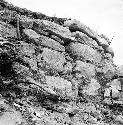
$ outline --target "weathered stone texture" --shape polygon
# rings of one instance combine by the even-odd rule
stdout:
[[[50,48],[58,51],[65,52],[65,47],[61,45],[61,44],[54,40],[45,36],[40,36],[39,41],[40,42],[39,45],[41,45],[45,47],[49,47]]]
[[[64,54],[61,53],[50,49],[44,48],[42,53],[41,56],[43,58],[43,62],[44,61],[52,68],[59,71],[59,72],[62,71],[63,71],[63,66],[66,61],[65,58]]]
[[[96,41],[98,44],[99,45],[103,47],[104,48],[108,47],[109,45],[108,40],[107,40],[104,38],[98,35],[96,32],[85,25],[81,23],[81,22],[74,19],[75,20],[68,20],[64,22],[64,26],[69,27],[70,31],[74,32],[72,31],[76,32],[74,31],[79,31],[85,34],[89,37]]]
[[[0,124],[8,125],[10,123],[12,125],[28,125],[93,125],[118,125],[123,123],[122,117],[123,111],[122,109],[123,105],[123,66],[118,67],[113,62],[114,52],[110,45],[111,41],[103,34],[100,35],[79,21],[70,19],[53,17],[49,17],[43,14],[16,7],[2,0],[0,2],[0,109],[1,115]],[[17,110],[20,114],[22,120],[15,120],[18,114],[10,113],[10,109]],[[10,116],[9,123],[5,120]],[[14,124],[13,120],[19,122]]]
[[[87,78],[91,78],[95,77],[96,73],[95,66],[91,64],[84,62],[78,60],[77,62],[76,60],[76,65],[74,69],[74,72],[80,73],[80,75],[86,77]]]
[[[71,82],[68,81],[63,79],[63,78],[56,77],[50,76],[46,76],[46,82],[50,88],[52,88],[54,91],[55,92],[59,95],[63,97],[71,97],[73,93],[72,90],[72,86]]]
[[[93,79],[92,78],[90,82],[87,86],[86,84],[85,87],[83,87],[82,93],[89,96],[95,96],[99,95],[98,89],[99,90],[101,86],[100,85],[97,81],[98,80]]]
[[[82,32],[86,34],[90,37],[95,38],[96,35],[97,37],[97,33],[95,32],[91,29],[85,25],[81,23],[79,22],[81,21],[73,20],[68,20],[64,22],[64,26],[70,27],[68,28],[72,31],[78,31]]]
[[[55,35],[63,39],[64,40],[68,40],[66,41],[70,40],[71,36],[71,31],[70,33],[69,29],[54,23],[46,20],[40,20],[36,22],[35,22],[34,26],[34,30],[38,32],[40,32],[40,30],[44,30],[44,29],[49,32],[53,35]]]
[[[54,40],[48,37],[41,35],[38,34],[34,31],[30,29],[24,29],[24,33],[27,37],[28,41],[29,40],[36,45],[46,47],[48,47],[55,50],[63,52],[65,51],[65,47],[61,45],[61,44]]]
[[[90,62],[96,64],[100,63],[101,59],[102,58],[100,53],[99,53],[95,50],[89,46],[84,44],[79,43],[75,42],[77,43],[70,43],[67,47],[67,49],[72,56],[76,56],[74,57],[81,60],[85,60]]]
[[[23,26],[21,27],[30,29],[33,27],[34,19],[27,18],[27,17],[23,15],[19,17],[20,19],[20,26]]]
[[[103,66],[102,69],[103,74],[104,72],[105,78],[111,79],[116,73],[116,69],[115,65],[111,62],[109,61],[105,61]]]
[[[16,28],[14,28],[14,27],[10,25],[0,21],[0,33],[3,37],[8,38],[17,38],[17,35]]]
[[[99,47],[96,41],[89,37],[85,34],[81,32],[77,31],[75,32],[74,33],[73,31],[72,36],[75,37],[75,40],[81,43],[84,43],[92,47],[93,48],[99,48]]]

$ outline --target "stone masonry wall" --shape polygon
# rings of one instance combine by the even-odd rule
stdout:
[[[5,1],[1,0],[0,3],[0,83],[0,91],[1,97],[0,106],[7,111],[1,116],[3,121],[0,120],[0,123],[6,125],[10,124],[11,125],[79,125],[116,125],[123,124],[122,108],[123,102],[123,91],[122,87],[123,81],[123,71],[122,67],[117,67],[113,62],[114,52],[110,46],[111,42],[105,35],[97,33],[79,21],[65,18],[49,17],[43,14],[34,12],[11,5]],[[12,113],[9,113],[8,108],[11,104]],[[20,115],[15,115],[17,111]],[[13,118],[12,121],[8,118]],[[9,122],[6,123],[7,118]]]

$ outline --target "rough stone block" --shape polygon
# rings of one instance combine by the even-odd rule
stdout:
[[[75,37],[75,40],[81,43],[84,43],[90,46],[90,47],[99,48],[99,47],[96,41],[89,37],[84,33],[77,31],[75,32],[73,32],[72,36]]]
[[[39,45],[40,45],[51,48],[52,49],[63,52],[65,52],[65,47],[61,45],[61,44],[54,40],[45,36],[41,35],[39,39]]]
[[[102,87],[101,86],[97,81],[96,79],[91,79],[91,82],[87,85],[84,86],[83,89],[82,93],[87,95],[90,96],[98,96],[99,94],[98,90]]]
[[[64,26],[69,27],[70,30],[76,32],[74,31],[79,31],[86,34],[88,36],[92,38],[96,38],[94,37],[99,35],[94,31],[79,21],[78,21],[74,19],[75,20],[68,20],[64,22]]]
[[[5,38],[17,38],[17,35],[16,28],[14,28],[14,27],[10,25],[0,21],[0,34]]]
[[[33,30],[37,31],[39,28],[39,32],[40,30],[44,30],[44,29],[49,32],[53,35],[55,35],[61,38],[66,41],[67,41],[71,39],[71,33],[68,28],[61,26],[53,22],[52,22],[45,20],[38,20],[40,21],[36,21],[33,28],[35,29]]]
[[[69,27],[70,31],[74,32],[72,31],[76,32],[74,31],[79,31],[85,34],[94,40],[98,43],[98,45],[105,47],[104,48],[108,46],[109,46],[109,45],[108,41],[100,36],[93,30],[88,27],[79,21],[78,21],[74,19],[75,20],[68,20],[64,22],[64,26]]]
[[[34,43],[35,45],[40,46],[48,47],[55,50],[64,52],[65,51],[65,47],[61,45],[61,44],[54,40],[48,37],[41,35],[37,34],[34,30],[30,29],[25,29],[23,30],[24,34],[25,36],[26,34],[27,39],[31,41],[30,42]]]
[[[110,61],[109,60],[105,60],[103,66],[102,67],[102,71],[105,77],[105,78],[110,79],[114,76],[116,72],[116,68],[114,64]]]
[[[94,78],[96,74],[95,67],[94,65],[89,63],[83,62],[78,60],[77,62],[76,60],[76,65],[74,69],[74,72],[79,72],[81,76],[83,76],[87,78]]]
[[[54,69],[58,71],[59,72],[63,71],[63,66],[65,62],[66,62],[65,57],[63,53],[57,52],[57,51],[46,48],[44,48],[42,54],[39,56],[43,58],[43,61],[51,67],[51,69]]]
[[[63,97],[71,97],[73,93],[72,92],[72,86],[71,82],[68,81],[64,79],[59,77],[47,76],[46,77],[46,82],[49,87],[53,89],[53,91],[54,91],[59,95]]]
[[[89,46],[87,45],[75,42],[74,44],[73,42],[69,44],[66,48],[70,54],[71,55],[78,59],[83,60],[83,59],[90,62],[95,64],[99,64],[101,60],[102,57],[101,54]]]

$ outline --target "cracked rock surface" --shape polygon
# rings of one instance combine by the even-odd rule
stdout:
[[[110,46],[111,42],[105,35],[97,33],[79,21],[65,18],[49,17],[41,13],[37,13],[26,9],[20,8],[1,0],[0,3],[0,125],[123,125],[123,66],[119,67],[113,63],[114,51]]]

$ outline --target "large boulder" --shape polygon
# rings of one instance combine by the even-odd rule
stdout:
[[[105,78],[110,79],[114,78],[112,77],[115,76],[116,72],[116,67],[113,63],[108,60],[104,60],[104,62],[102,68],[102,73],[104,74]]]
[[[90,78],[94,78],[96,74],[95,67],[94,65],[89,63],[83,62],[78,60],[77,62],[76,60],[76,65],[74,69],[74,70],[75,73],[79,73],[80,75],[90,79]]]
[[[101,60],[102,57],[101,54],[89,46],[87,45],[76,42],[75,43],[71,42],[66,48],[70,54],[72,56],[76,58],[77,59],[84,60],[95,64],[99,64]]]
[[[74,19],[75,20],[68,20],[64,22],[64,26],[69,27],[70,31],[75,32],[75,31],[79,31],[85,34],[97,42],[98,44],[99,45],[103,47],[104,47],[104,48],[109,46],[108,41],[100,36],[93,30],[88,27],[79,21]]]
[[[64,26],[69,27],[70,31],[75,31],[73,32],[78,31],[79,31],[86,34],[88,36],[92,38],[96,38],[94,37],[97,36],[97,33],[85,25],[81,23],[81,22],[74,19],[75,20],[68,20],[64,22]]]
[[[91,79],[91,80],[89,84],[84,86],[82,92],[84,94],[88,96],[98,96],[99,94],[99,92],[98,92],[101,87],[101,86],[97,81],[96,79]]]
[[[53,22],[52,22],[45,20],[39,20],[35,21],[33,29],[37,32],[40,33],[40,31],[45,29],[45,31],[47,31],[51,33],[53,35],[55,35],[61,38],[66,41],[70,40],[71,38],[71,33],[68,28],[61,26]]]
[[[55,50],[64,52],[65,50],[64,46],[61,45],[61,44],[54,40],[48,37],[41,35],[37,34],[34,30],[30,29],[25,29],[23,30],[24,34],[25,35],[26,35],[28,40],[32,41],[33,44],[34,42],[34,44],[39,46],[48,47]]]
[[[39,39],[39,43],[40,41],[39,45],[40,45],[51,48],[52,49],[63,52],[65,52],[65,47],[63,46],[58,42],[52,39],[45,36],[41,35]]]
[[[89,37],[84,33],[77,31],[75,32],[74,33],[73,31],[72,36],[75,37],[75,40],[81,43],[84,43],[90,46],[90,47],[99,48],[99,47],[96,41]]]
[[[58,93],[56,94],[62,97],[72,97],[73,93],[72,90],[72,86],[71,82],[68,81],[64,79],[59,77],[47,76],[46,77],[46,83],[50,89],[51,88],[55,93]]]
[[[122,90],[121,85],[121,83],[119,79],[114,79],[114,80],[106,84],[107,87],[105,89],[104,97],[112,97],[114,99],[119,98],[120,92]]]
[[[64,68],[63,68],[65,61],[66,63],[65,57],[63,53],[57,52],[57,51],[46,48],[43,48],[43,50],[42,54],[39,54],[37,58],[39,63],[40,62],[43,60],[44,63],[45,61],[45,64],[49,65],[50,69],[53,70],[57,70],[59,72],[63,71]]]

